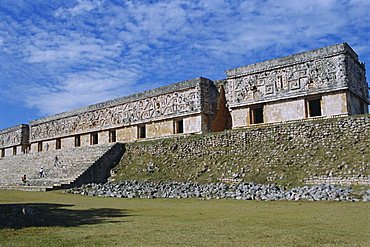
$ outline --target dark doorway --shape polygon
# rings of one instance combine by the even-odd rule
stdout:
[[[91,145],[95,145],[98,144],[98,133],[92,133],[90,137],[90,143]]]
[[[320,116],[322,115],[321,108],[321,99],[314,99],[312,100],[308,100],[308,111],[309,117],[315,117]]]
[[[250,109],[250,123],[253,124],[257,124],[262,123],[264,122],[263,107],[264,106],[257,106],[259,107],[254,107]]]
[[[116,130],[110,130],[109,133],[109,141],[110,143],[115,142],[116,142],[117,137],[116,132]]]
[[[177,121],[176,120],[175,126],[176,134],[183,133],[184,133],[184,123],[182,119]]]
[[[78,136],[75,136],[75,147],[80,147],[81,145],[81,140],[80,135],[76,135]]]
[[[144,125],[140,125],[138,128],[138,133],[139,131],[138,136],[140,138],[146,138],[146,126]]]
[[[61,139],[59,138],[57,139],[56,140],[56,149],[61,149]]]
[[[38,152],[42,152],[43,148],[43,143],[42,142],[38,142]]]

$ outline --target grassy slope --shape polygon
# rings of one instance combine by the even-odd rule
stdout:
[[[63,194],[59,192],[38,193],[6,191],[0,191],[0,217],[4,217],[3,212],[10,204],[38,203],[41,211],[40,218],[44,218],[45,225],[55,226],[30,227],[18,229],[0,228],[0,246],[182,246],[370,246],[368,213],[370,209],[370,204],[366,203],[290,202],[268,202],[221,200],[202,201],[197,199],[185,200],[170,199],[162,200],[99,198]],[[47,209],[49,204],[62,204],[57,207]],[[0,226],[5,223],[1,221]]]
[[[115,169],[117,176],[113,179],[117,181],[127,179],[149,180],[153,181],[174,180],[184,181],[189,180],[201,182],[215,182],[219,178],[230,178],[237,172],[240,178],[247,182],[265,183],[271,181],[286,185],[300,185],[303,179],[311,175],[327,175],[333,170],[333,176],[351,176],[355,174],[370,175],[369,163],[370,159],[370,136],[360,137],[351,139],[339,137],[339,139],[322,136],[318,127],[318,133],[312,133],[313,137],[307,136],[300,136],[300,133],[293,133],[294,138],[289,137],[290,133],[283,134],[277,142],[273,136],[265,135],[251,143],[241,150],[231,146],[207,148],[211,151],[205,155],[199,155],[195,149],[185,147],[193,142],[197,142],[215,135],[225,135],[227,140],[227,132],[210,134],[202,136],[190,136],[183,138],[173,138],[128,144],[126,152],[121,161]],[[153,150],[158,149],[165,151],[160,154],[154,154],[150,152],[137,152],[143,147],[147,150]],[[154,172],[147,172],[148,163],[154,163]],[[172,151],[174,146],[179,146],[176,150]],[[324,141],[316,141],[323,137]]]

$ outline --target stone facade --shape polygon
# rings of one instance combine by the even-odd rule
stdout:
[[[8,156],[10,155],[14,155],[27,152],[28,145],[29,141],[29,126],[27,125],[18,125],[20,126],[16,126],[2,130],[0,130],[0,157]]]
[[[62,113],[33,121],[30,123],[31,133],[30,139],[32,153],[41,150],[69,147],[76,145],[75,138],[79,138],[79,146],[83,146],[92,144],[114,142],[119,141],[123,142],[132,141],[145,138],[155,138],[177,134],[175,128],[179,121],[182,126],[178,133],[204,133],[208,131],[208,126],[215,110],[217,90],[213,83],[209,80],[204,78],[198,78],[193,80],[189,80],[137,94],[90,106],[74,111]],[[59,139],[61,145],[55,144]]]
[[[337,45],[331,46],[285,57],[254,64],[226,71],[228,77],[221,83],[225,85],[226,96],[233,120],[233,127],[241,127],[253,124],[286,121],[308,118],[308,117],[363,114],[368,112],[368,87],[365,76],[365,65],[359,62],[357,55],[347,43]]]
[[[149,138],[160,138],[168,136],[183,134],[206,133],[210,131],[220,131],[231,128],[245,127],[250,125],[291,121],[320,117],[327,117],[368,113],[369,100],[368,87],[366,81],[364,64],[359,62],[357,55],[348,44],[344,43],[250,65],[226,71],[227,78],[216,82],[202,77],[177,83],[132,95],[31,121],[29,125],[23,125],[0,131],[0,146],[2,157],[29,151],[33,153],[75,147],[118,142],[129,142]]]

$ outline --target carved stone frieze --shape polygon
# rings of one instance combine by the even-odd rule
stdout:
[[[344,43],[297,54],[240,67],[226,71],[227,77],[217,83],[223,85],[228,108],[238,107],[265,102],[270,102],[285,99],[289,99],[311,95],[328,93],[341,90],[352,91],[357,101],[368,103],[369,94],[365,74],[365,65],[359,62],[357,55],[348,44]],[[41,118],[30,122],[30,128],[23,126],[18,126],[0,131],[0,147],[7,147],[22,144],[27,144],[29,139],[33,142],[115,128],[176,118],[198,114],[204,114],[209,115],[211,119],[216,110],[218,92],[214,83],[206,78],[196,78],[131,95],[88,106],[75,110]],[[359,108],[366,104],[359,104]]]
[[[28,137],[29,129],[28,125],[20,125],[18,126],[17,126],[6,129],[0,131],[0,148],[4,148],[14,146],[22,145],[26,145],[28,142]]]
[[[325,57],[293,64],[278,66],[273,69],[265,69],[259,68],[259,72],[246,74],[228,78],[226,84],[226,96],[231,107],[235,107],[239,105],[258,103],[262,101],[279,100],[277,99],[328,91],[329,90],[342,89],[347,87],[348,80],[346,78],[345,68],[346,66],[346,56],[343,54],[338,54],[334,56]]]
[[[76,133],[82,133],[91,131],[132,125],[146,122],[153,121],[198,113],[212,114],[214,108],[210,102],[209,96],[212,83],[204,78],[200,78],[198,83],[194,84],[194,86],[189,88],[184,88],[154,96],[135,100],[93,110],[83,112],[69,116],[35,124],[31,124],[31,141],[52,138],[58,136],[64,136]]]

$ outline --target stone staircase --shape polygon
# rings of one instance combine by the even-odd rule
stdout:
[[[118,163],[123,154],[124,150],[124,144],[116,143],[114,144],[105,144],[58,150],[50,151],[42,153],[28,154],[21,154],[16,156],[12,156],[0,158],[0,189],[14,189],[32,191],[42,191],[66,188],[82,185],[81,184],[93,182],[97,183],[102,182],[106,182],[111,168]],[[27,179],[26,185],[21,181],[21,177],[26,173]],[[44,178],[39,176],[39,171],[42,166],[45,174]]]

